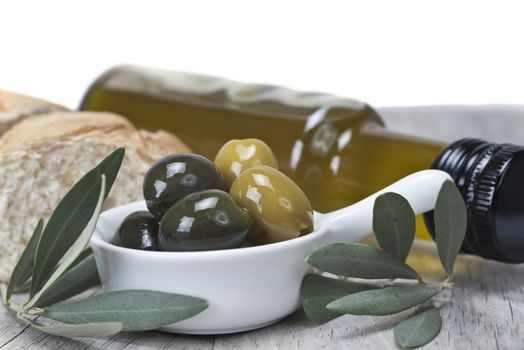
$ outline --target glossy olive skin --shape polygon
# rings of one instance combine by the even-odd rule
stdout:
[[[159,245],[162,250],[173,251],[197,251],[239,248],[245,239],[252,220],[251,216],[246,210],[239,208],[227,192],[212,189],[191,194],[182,199],[167,211],[160,224],[159,237]]]
[[[143,250],[157,250],[158,246],[158,238],[159,224],[152,214],[146,211],[137,211],[127,216],[122,223],[118,230],[118,245],[128,248]]]
[[[296,184],[282,173],[277,170],[267,166],[261,166],[244,170],[233,183],[229,192],[238,205],[249,210],[253,217],[256,225],[264,230],[254,230],[252,239],[258,243],[273,243],[291,239],[309,233],[313,230],[313,212],[309,201],[306,196]]]
[[[208,159],[199,155],[187,153],[179,153],[164,157],[159,160],[150,168],[145,177],[143,185],[143,191],[148,209],[159,221],[171,206],[187,195],[196,192],[212,188],[223,188],[223,180],[216,166]]]
[[[237,139],[231,140],[222,146],[215,158],[215,163],[223,176],[227,185],[231,186],[232,182],[239,176],[242,171],[254,167],[264,165],[269,166],[278,170],[278,163],[276,158],[269,146],[264,142],[258,139]]]

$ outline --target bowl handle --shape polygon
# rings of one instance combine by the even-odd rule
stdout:
[[[399,194],[406,198],[417,215],[433,210],[435,205],[438,194],[443,182],[452,178],[446,173],[439,170],[424,170],[412,174],[398,181],[378,192],[350,206],[335,211],[320,215],[316,222],[319,229],[326,229],[326,234],[322,236],[325,243],[338,242],[356,242],[372,232],[372,214],[375,199],[380,195],[387,192],[394,192]]]

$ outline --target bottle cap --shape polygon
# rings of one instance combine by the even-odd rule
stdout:
[[[448,146],[434,161],[432,168],[448,172],[461,192],[466,203],[468,218],[468,225],[465,239],[462,248],[462,252],[478,255],[488,259],[512,263],[524,263],[524,147],[507,144],[496,144],[477,139],[461,139]],[[431,234],[435,238],[433,218],[433,212],[425,214],[425,222]]]

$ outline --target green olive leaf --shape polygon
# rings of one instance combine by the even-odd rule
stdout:
[[[391,287],[380,289],[361,292],[345,296],[334,301],[328,304],[327,308],[335,312],[346,313],[356,315],[387,315],[394,314],[420,304],[428,300],[440,292],[438,289],[419,286],[411,287]]]
[[[104,193],[103,199],[106,198],[118,173],[125,152],[124,148],[118,148],[79,180],[62,199],[53,212],[42,234],[37,248],[32,278],[31,297],[41,290],[55,270],[57,265],[85,230],[86,226],[91,222],[98,203],[102,176],[105,175],[107,184]]]
[[[408,201],[403,197],[396,193],[389,192],[381,195],[376,198],[373,209],[373,230],[379,244],[383,251],[395,257],[401,261],[405,261],[408,255],[414,240],[416,224],[415,221],[415,215]]]
[[[93,253],[91,253],[79,261],[70,268],[43,292],[39,299],[35,302],[34,306],[41,308],[67,299],[79,294],[93,287],[100,285],[100,281]]]
[[[307,262],[312,266],[322,271],[342,276],[358,278],[375,279],[393,279],[397,278],[414,279],[418,279],[418,274],[410,267],[403,262],[399,261],[394,257],[378,249],[368,245],[355,243],[334,243],[322,247],[316,250],[307,258]]]
[[[13,292],[22,287],[30,278],[34,267],[35,255],[39,240],[43,231],[44,225],[43,219],[40,219],[31,237],[19,259],[11,275],[7,286],[6,299],[8,302]]]
[[[442,321],[439,310],[435,308],[430,309],[414,315],[398,324],[394,329],[394,335],[397,345],[402,348],[412,349],[420,347],[432,341],[439,333],[441,329]]]
[[[66,271],[73,268],[74,267],[79,263],[89,256],[93,254],[91,247],[87,246],[78,256],[73,262],[70,266]]]
[[[127,290],[105,293],[77,301],[71,301],[44,308],[43,316],[59,321],[73,324],[107,322],[122,322],[124,331],[142,331],[155,329],[179,321],[192,317],[209,308],[206,300],[199,298],[185,295],[143,290]]]
[[[29,293],[31,284],[31,280],[29,279],[21,285],[20,286],[16,286],[13,290],[13,293]]]
[[[36,321],[32,320],[20,315],[17,317],[25,323],[42,332],[56,336],[71,337],[104,337],[116,334],[122,331],[123,326],[122,323],[116,322],[87,323],[77,324],[55,324],[48,326],[46,326]]]
[[[465,204],[462,195],[452,181],[445,181],[439,192],[435,206],[434,212],[435,230],[435,238],[440,260],[448,276],[451,277],[453,272],[453,268],[458,254],[463,243],[467,227],[467,213]]]
[[[59,279],[62,274],[68,270],[71,266],[85,250],[88,244],[97,222],[101,211],[104,200],[104,196],[106,185],[105,175],[102,174],[99,189],[99,197],[94,210],[88,222],[81,233],[78,237],[65,253],[58,265],[44,284],[32,297],[24,306],[27,309],[33,307],[47,289]]]
[[[341,314],[327,309],[326,305],[335,300],[343,296],[367,290],[376,289],[373,286],[335,279],[322,276],[315,274],[309,274],[304,277],[301,286],[301,295],[303,306],[306,316],[312,320],[319,322],[326,322],[340,316]]]

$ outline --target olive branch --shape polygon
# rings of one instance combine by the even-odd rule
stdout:
[[[125,152],[123,148],[118,148],[80,179],[60,201],[46,224],[40,220],[13,271],[7,285],[1,283],[0,288],[3,304],[21,321],[36,329],[49,334],[68,337],[100,337],[112,335],[122,331],[139,331],[155,329],[193,316],[208,308],[207,300],[190,296],[146,290],[130,290],[104,293],[72,301],[62,302],[100,284],[94,256],[89,246],[89,240],[94,230],[103,204],[118,174]],[[12,296],[18,293],[24,293],[25,301],[21,294],[15,303]],[[59,322],[50,324],[53,320]]]
[[[407,200],[397,193],[386,193],[376,198],[373,211],[373,229],[381,250],[369,245],[356,243],[352,244],[338,243],[330,244],[314,251],[306,260],[314,268],[314,272],[305,276],[302,282],[301,291],[304,311],[309,318],[315,321],[326,322],[343,314],[380,316],[394,314],[413,308],[413,313],[406,319],[395,326],[393,332],[397,345],[402,348],[414,348],[422,346],[434,339],[440,332],[442,321],[439,310],[442,302],[436,303],[435,297],[453,286],[453,268],[465,235],[467,223],[466,207],[459,191],[451,181],[446,181],[440,189],[434,210],[435,238],[439,257],[447,277],[443,282],[426,282],[405,262],[413,243],[415,235],[415,215]]]

